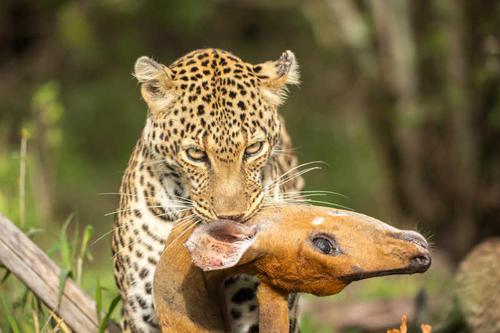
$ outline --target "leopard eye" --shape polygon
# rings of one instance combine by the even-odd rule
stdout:
[[[203,162],[207,160],[207,154],[203,150],[196,148],[189,148],[186,150],[186,154],[190,160],[197,162]]]
[[[251,156],[255,155],[261,151],[264,145],[262,141],[258,141],[260,142],[256,142],[248,146],[247,147],[245,150],[245,155],[247,156]]]

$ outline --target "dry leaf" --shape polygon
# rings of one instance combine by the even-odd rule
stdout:
[[[407,333],[407,316],[408,315],[404,314],[401,320],[401,324],[399,329],[389,329],[385,332],[390,333]],[[432,326],[427,324],[421,324],[420,328],[422,333],[432,333]]]
[[[387,333],[407,333],[407,316],[405,313],[402,318],[400,328],[398,329],[391,329],[387,330]]]
[[[403,314],[402,321],[400,327],[400,333],[407,333],[407,320],[408,318],[406,314],[404,316]]]
[[[427,324],[421,324],[421,329],[422,333],[432,333],[432,326]]]

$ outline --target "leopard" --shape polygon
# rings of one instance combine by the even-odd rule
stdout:
[[[297,198],[304,185],[296,155],[283,117],[277,110],[285,100],[290,87],[299,84],[299,68],[294,52],[284,51],[278,59],[255,64],[247,63],[226,50],[207,48],[190,52],[167,66],[145,56],[139,57],[135,63],[133,76],[137,79],[142,97],[148,109],[144,127],[134,148],[123,176],[119,192],[119,202],[112,230],[112,249],[114,277],[122,299],[122,315],[121,324],[123,332],[159,332],[153,299],[153,278],[156,265],[164,249],[164,243],[173,228],[189,229],[199,224],[221,219],[244,223],[264,207],[286,202],[286,198]],[[255,293],[259,283],[252,276],[237,276],[226,279],[224,292],[231,332],[258,332],[258,306]],[[298,295],[291,295],[289,301],[291,332],[298,331]]]

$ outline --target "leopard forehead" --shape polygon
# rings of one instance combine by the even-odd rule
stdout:
[[[280,125],[275,106],[269,103],[263,98],[260,87],[260,81],[265,77],[259,74],[259,67],[245,62],[228,52],[217,49],[203,49],[193,51],[182,57],[169,66],[172,74],[172,79],[175,83],[173,90],[176,98],[167,111],[154,116],[154,122],[163,125],[167,132],[164,138],[175,142],[176,148],[180,148],[181,142],[187,140],[201,146],[210,146],[217,157],[223,160],[232,160],[245,144],[257,138],[266,138],[273,145],[278,139]]]

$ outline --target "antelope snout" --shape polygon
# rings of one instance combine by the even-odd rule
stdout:
[[[413,231],[402,231],[401,233],[395,234],[394,233],[393,237],[416,245],[415,253],[410,259],[410,265],[408,269],[410,273],[421,273],[426,271],[430,267],[432,260],[429,251],[429,246],[427,241],[422,235],[417,232]]]

